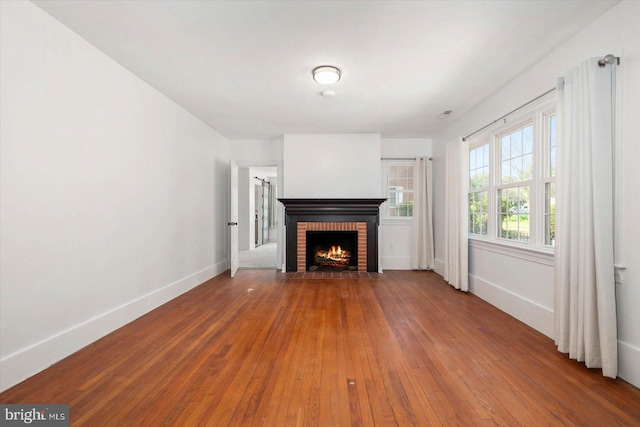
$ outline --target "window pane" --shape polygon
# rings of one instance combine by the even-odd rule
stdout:
[[[403,194],[403,198],[402,202],[398,204],[398,216],[403,217],[412,217],[413,211],[413,193],[405,192]]]
[[[523,154],[522,147],[522,132],[520,131],[516,131],[518,132],[515,132],[510,135],[511,139],[511,157],[514,157],[519,156]]]
[[[498,220],[498,235],[503,238],[525,242],[529,242],[530,230],[530,190],[529,186],[521,186],[498,190],[498,196],[499,206],[497,218]]]
[[[527,154],[523,156],[522,169],[522,179],[520,180],[528,180],[532,179],[533,175],[533,159],[532,154]]]
[[[501,182],[504,184],[509,183],[513,181],[511,178],[511,167],[509,162],[507,161],[503,161],[501,165]]]
[[[489,177],[488,173],[489,169],[489,157],[488,155],[489,147],[488,143],[469,151],[469,187],[472,190],[489,186]]]
[[[507,223],[508,219],[508,215],[504,214],[499,214],[498,217],[498,223],[504,226],[499,227],[499,237],[503,238],[507,238],[507,228],[505,224]]]
[[[388,200],[390,205],[392,205],[392,206],[397,204],[397,195],[394,189],[393,191],[393,188],[395,187],[390,187],[389,190],[389,195]]]
[[[486,166],[479,171],[478,176],[478,181],[481,185],[479,186],[484,187],[490,186],[489,185],[489,168],[490,167]]]
[[[488,215],[487,211],[488,201],[488,191],[469,193],[469,234],[486,235],[487,233],[487,225]]]
[[[522,181],[523,179],[523,159],[522,157],[518,157],[516,158],[511,160],[511,176],[514,182],[515,181]]]
[[[396,219],[405,218],[411,218],[413,214],[413,205],[414,167],[412,161],[399,161],[386,164],[386,177],[387,185],[386,194],[388,199],[385,205],[386,218],[392,218]]]
[[[545,186],[545,245],[551,246],[555,246],[555,183],[547,183]]]
[[[501,150],[500,156],[501,160],[501,176],[500,183],[505,184],[524,181],[532,179],[533,173],[532,151],[533,147],[532,140],[532,133],[533,126],[530,125],[501,138],[501,142],[500,146]]]
[[[549,119],[549,170],[548,172],[549,176],[554,177],[556,174],[556,115],[552,115]]]
[[[405,190],[412,191],[413,191],[413,177],[409,178],[407,178],[405,182],[406,182],[405,189]]]
[[[511,157],[510,144],[510,140],[509,136],[508,136],[501,138],[501,159],[504,160],[508,159]]]
[[[533,136],[532,134],[533,128],[532,126],[528,126],[522,130],[523,134],[523,154],[532,153],[533,151]]]

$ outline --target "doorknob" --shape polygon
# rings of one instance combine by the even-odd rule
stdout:
[[[228,222],[228,224],[226,225],[232,226],[236,226],[239,224],[236,222]]]

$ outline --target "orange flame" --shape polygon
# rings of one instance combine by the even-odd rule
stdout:
[[[337,246],[333,246],[327,251],[321,250],[316,253],[316,256],[322,258],[338,262],[348,262],[351,257],[350,251],[343,250],[339,245]]]

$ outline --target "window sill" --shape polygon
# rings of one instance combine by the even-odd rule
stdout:
[[[469,247],[492,252],[499,254],[545,265],[553,267],[555,264],[555,258],[553,249],[524,247],[519,245],[487,240],[471,237],[469,237]]]

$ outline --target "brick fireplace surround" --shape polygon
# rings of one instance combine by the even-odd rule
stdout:
[[[357,231],[358,253],[358,272],[378,272],[378,243],[379,205],[387,199],[288,199],[279,199],[285,206],[286,246],[286,272],[304,272],[306,268],[306,231]]]
[[[367,272],[367,222],[297,222],[297,242],[296,249],[297,271],[306,271],[306,231],[357,231],[357,245],[358,249],[357,270],[360,272]]]

